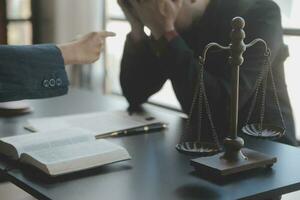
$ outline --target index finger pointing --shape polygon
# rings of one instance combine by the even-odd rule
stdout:
[[[112,37],[116,36],[116,33],[107,31],[102,31],[104,32],[99,32],[99,34],[100,36],[105,38],[108,37]]]

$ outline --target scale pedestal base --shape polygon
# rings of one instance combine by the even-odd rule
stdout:
[[[272,166],[277,160],[277,158],[272,156],[267,155],[247,148],[244,148],[241,150],[246,159],[240,159],[236,161],[229,161],[223,158],[224,153],[220,153],[210,157],[203,157],[191,160],[191,165],[194,166],[197,171],[204,173],[209,173],[213,175],[220,176],[226,176],[235,174],[253,169],[258,168],[267,168]]]

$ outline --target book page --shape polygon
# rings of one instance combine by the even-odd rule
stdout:
[[[81,129],[75,128],[70,128],[63,130],[58,130],[54,132],[44,132],[17,136],[2,138],[0,141],[11,145],[15,147],[19,157],[23,152],[27,152],[38,151],[44,149],[51,149],[53,148],[67,145],[93,141],[95,140],[94,136],[89,131]]]
[[[47,149],[39,150],[41,151],[28,152],[21,155],[21,161],[34,165],[39,168],[50,174],[54,175],[85,169],[122,160],[131,159],[126,149],[120,146],[107,141],[102,139],[103,140],[99,140],[87,143],[81,143],[63,146],[55,148]]]
[[[160,123],[157,119],[147,116],[134,115],[130,115],[124,111],[109,111],[111,112],[106,112],[92,113],[76,115],[65,116],[46,118],[32,119],[28,121],[33,128],[38,131],[46,131],[71,127],[76,127],[91,131],[97,136],[124,130],[150,125],[156,123]],[[51,124],[51,126],[48,125]]]

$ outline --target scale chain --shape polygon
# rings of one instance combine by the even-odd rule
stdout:
[[[199,122],[198,127],[198,142],[202,141],[201,140],[202,131],[202,127],[203,111],[203,90],[201,84],[202,84],[201,81],[200,81],[199,94],[199,105],[198,103],[199,117],[198,115],[199,119],[198,122]],[[203,80],[203,70],[204,66],[202,64],[200,67],[200,80],[201,80]]]
[[[220,148],[221,150],[221,145],[220,145],[217,133],[216,128],[213,122],[212,117],[213,119],[212,115],[208,101],[207,95],[206,95],[204,83],[203,85],[202,83],[203,87],[203,94],[206,110],[210,124],[211,128],[212,128],[213,138],[219,150]]]
[[[255,93],[252,101],[251,104],[247,117],[245,125],[246,124],[248,124],[251,118],[251,116],[254,110],[256,101],[258,96],[258,94],[260,90],[261,85],[265,74],[266,75],[267,75],[267,71],[268,69],[263,68],[263,69],[260,73],[258,78],[255,84]],[[264,66],[265,68],[265,65]]]
[[[265,109],[265,102],[268,76],[270,75],[273,93],[275,102],[278,109],[282,124],[284,129],[286,128],[285,126],[285,122],[283,117],[282,112],[280,105],[275,82],[273,74],[273,71],[271,66],[270,57],[271,54],[269,48],[265,54],[265,58],[263,66],[264,66],[263,69],[259,75],[259,77],[256,82],[255,85],[255,92],[248,114],[245,125],[249,124],[249,122],[253,113],[255,106],[255,104],[257,101],[259,91],[261,90],[262,94],[261,98],[260,111],[260,116],[259,127],[260,133],[258,134],[262,134],[262,128],[264,119]],[[264,76],[265,80],[263,81]]]
[[[260,121],[259,126],[260,134],[262,134],[263,124],[265,113],[265,106],[266,94],[268,79],[268,75],[266,75],[266,76],[263,82],[262,89],[262,98],[261,102],[260,117]],[[269,66],[267,64],[267,59],[265,59],[264,64],[265,67],[263,68],[267,68],[267,74],[269,73]]]
[[[197,100],[199,101],[198,104],[199,108],[198,109],[198,115],[199,113],[198,120],[198,132],[199,130],[198,137],[198,142],[201,142],[200,141],[202,133],[201,127],[202,129],[203,111],[203,100],[205,108],[212,131],[213,139],[215,142],[219,150],[221,149],[221,146],[219,141],[217,132],[214,124],[213,119],[206,92],[204,81],[204,66],[206,58],[204,57],[203,59],[200,55],[199,60],[199,68],[200,66],[198,79],[193,98],[192,103],[188,117],[187,124],[187,131],[191,131],[191,120],[195,106],[196,106]]]
[[[277,108],[278,108],[281,119],[282,124],[284,129],[286,129],[285,122],[283,116],[283,115],[280,104],[279,99],[277,92],[276,85],[273,74],[273,70],[272,70],[269,58],[268,57],[268,61],[270,68],[270,77],[271,75],[270,79],[271,77],[272,86],[274,93],[275,103],[277,104]]]
[[[200,92],[201,83],[200,79],[201,81],[201,68],[203,68],[204,61],[203,60],[201,56],[199,57],[200,63],[199,61],[200,71],[198,75],[197,85],[196,85],[193,98],[189,114],[188,115],[186,126],[186,132],[188,133],[192,131],[191,122],[191,120],[193,113],[198,97],[199,92]]]

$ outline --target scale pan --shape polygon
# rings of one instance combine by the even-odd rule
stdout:
[[[176,145],[177,152],[178,150],[179,152],[187,155],[204,157],[207,156],[211,156],[216,154],[220,152],[220,149],[214,143],[198,142],[183,142]]]
[[[261,128],[260,129],[259,124],[251,124],[244,126],[242,129],[243,132],[248,135],[251,136],[259,138],[263,138],[268,139],[278,138],[282,137],[285,133],[285,129],[271,125],[267,124],[263,124]]]

